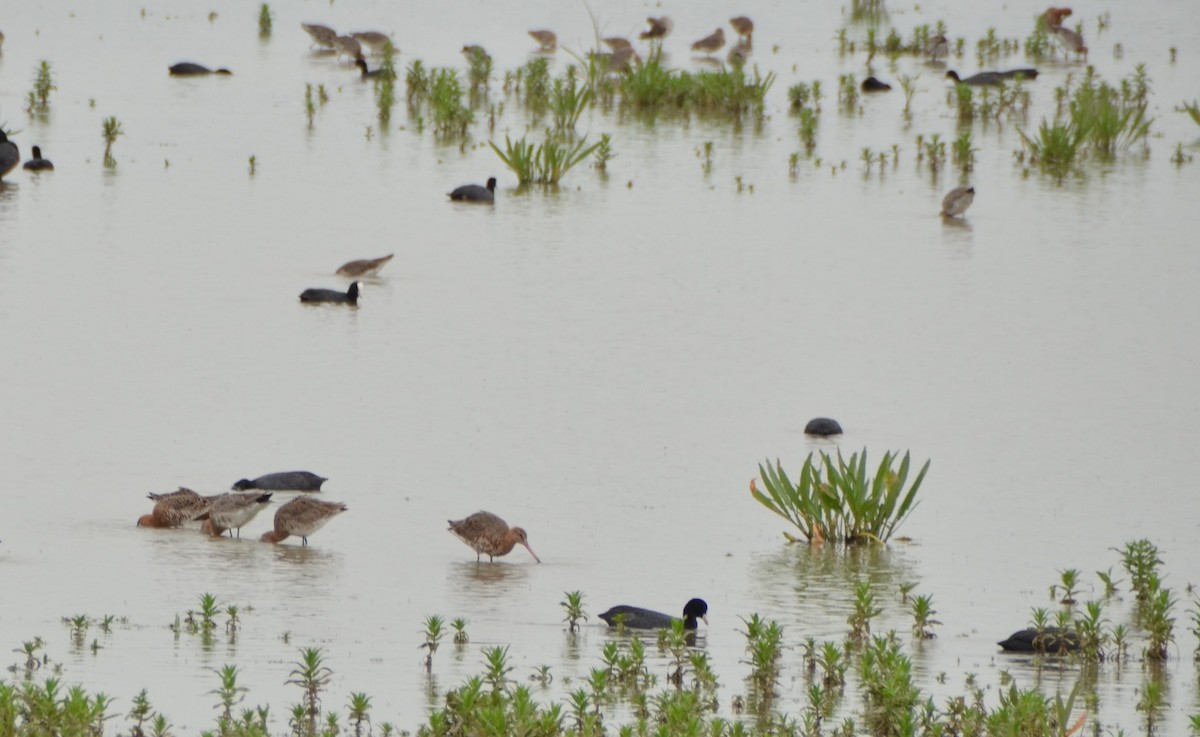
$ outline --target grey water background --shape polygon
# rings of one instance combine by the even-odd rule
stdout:
[[[196,733],[213,720],[214,667],[237,662],[249,704],[272,703],[277,732],[297,689],[285,685],[299,646],[322,646],[335,675],[326,708],[361,690],[374,696],[374,719],[414,729],[442,691],[481,669],[480,647],[507,643],[518,679],[547,664],[558,678],[539,698],[558,698],[597,664],[606,632],[591,620],[574,646],[562,632],[562,592],[582,589],[591,614],[620,602],[674,611],[693,595],[709,600],[711,624],[702,641],[722,682],[722,710],[743,686],[743,618],[757,612],[786,626],[782,710],[802,710],[800,643],[842,637],[858,577],[875,580],[885,611],[875,629],[909,630],[895,590],[905,580],[934,597],[940,637],[912,649],[920,687],[939,696],[958,694],[970,672],[994,694],[1005,670],[1021,684],[1070,689],[1076,675],[999,655],[995,642],[1025,624],[1063,568],[1080,568],[1098,598],[1093,570],[1120,569],[1115,547],[1144,536],[1163,550],[1166,582],[1178,595],[1176,648],[1166,670],[1169,734],[1200,710],[1186,615],[1200,571],[1192,452],[1200,439],[1197,392],[1198,168],[1169,162],[1176,143],[1195,154],[1200,130],[1173,107],[1198,96],[1191,2],[1101,3],[1079,9],[1097,72],[1113,83],[1144,61],[1153,87],[1150,153],[1134,149],[1058,184],[1016,164],[1017,124],[977,125],[976,202],[961,225],[937,217],[942,195],[961,181],[952,169],[934,177],[914,159],[916,134],[957,134],[941,72],[917,59],[875,60],[879,76],[920,75],[910,123],[899,91],[861,101],[861,114],[841,114],[834,98],[838,74],[866,75],[862,54],[838,56],[835,30],[866,37],[837,3],[748,2],[734,8],[706,0],[675,8],[616,2],[592,6],[605,34],[635,34],[647,14],[674,16],[668,63],[699,70],[686,45],[741,12],[757,22],[755,65],[778,74],[763,125],[663,118],[653,124],[593,109],[579,123],[591,140],[609,131],[617,154],[606,177],[580,166],[557,191],[520,193],[485,141],[542,132],[492,81],[492,100],[505,103],[493,134],[479,113],[468,146],[439,144],[398,106],[388,131],[380,130],[371,90],[347,64],[311,52],[300,21],[394,32],[400,63],[464,66],[462,44],[486,45],[500,74],[531,59],[527,28],[552,27],[576,51],[593,42],[587,10],[577,3],[278,2],[272,38],[257,38],[255,3],[16,3],[4,8],[0,114],[25,156],[38,143],[58,170],[42,176],[13,171],[0,186],[0,463],[7,483],[0,527],[0,645],[11,649],[39,635],[68,680],[115,696],[120,714],[141,687],[182,732]],[[795,470],[809,451],[904,450],[934,462],[902,544],[854,554],[785,545],[784,524],[750,499],[747,484],[768,457]],[[270,511],[232,541],[132,526],[149,507],[144,494],[184,486],[215,494],[240,477],[296,467],[330,476],[323,496],[351,507],[303,547],[259,545]],[[1002,38],[1025,38],[1043,5],[1025,2],[990,8],[937,2],[888,9],[899,32],[943,18],[969,51],[950,66],[974,72],[973,43],[993,27]],[[484,507],[527,529],[542,566],[520,551],[486,566],[445,530],[445,522]],[[247,611],[235,646],[219,636],[211,650],[166,628],[206,591]],[[295,298],[307,286],[342,286],[341,262],[396,253],[356,310],[302,307]],[[788,177],[787,155],[801,149],[785,89],[818,78],[826,91],[815,156]],[[1100,668],[1101,724],[1134,733],[1142,666]],[[430,613],[469,619],[470,646],[439,650],[431,682],[422,668],[421,621]],[[71,647],[64,615],[127,616],[96,652]],[[1054,112],[1053,88],[1084,67],[1061,59],[1042,66],[1025,129]],[[39,60],[51,61],[57,82],[48,116],[26,116],[23,103]],[[452,206],[443,193],[494,174],[501,182],[495,208]],[[231,78],[169,79],[165,67],[183,59],[234,69]],[[803,424],[816,415],[837,416],[848,432],[833,442],[805,438]],[[101,120],[121,119],[115,170],[102,167]],[[863,172],[858,151],[900,149],[899,167]],[[304,84],[325,84],[332,98],[306,126]],[[715,154],[708,175],[696,153],[710,140]],[[551,62],[556,74],[571,60],[561,49]],[[1107,612],[1124,622],[1128,599]]]

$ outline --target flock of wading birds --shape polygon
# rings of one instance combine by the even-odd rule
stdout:
[[[202,531],[213,536],[221,536],[227,532],[232,536],[270,504],[276,491],[302,492],[276,510],[272,529],[261,536],[263,542],[278,543],[289,537],[300,537],[303,545],[307,545],[307,538],[335,517],[349,509],[344,503],[316,499],[306,493],[319,491],[326,478],[307,471],[293,471],[268,474],[254,479],[241,479],[233,484],[231,492],[207,496],[183,487],[173,492],[147,495],[155,503],[152,512],[139,518],[138,526],[157,528],[177,528],[199,520]],[[505,521],[493,513],[481,511],[460,520],[449,520],[449,530],[476,552],[478,563],[484,553],[493,561],[495,557],[507,555],[518,544],[524,546],[537,562],[542,563],[529,544],[527,533],[520,527],[509,527]],[[675,618],[664,613],[620,604],[597,616],[608,624],[643,629],[670,628]],[[682,619],[685,629],[695,630],[701,618],[707,623],[707,605],[702,599],[692,599],[684,606]]]
[[[195,522],[202,522],[202,532],[214,536],[241,534],[240,530],[269,505],[275,492],[299,492],[297,496],[279,507],[274,516],[273,529],[260,536],[263,542],[279,543],[289,537],[300,537],[303,545],[307,545],[307,538],[349,508],[344,503],[319,500],[308,494],[320,491],[327,478],[307,471],[292,471],[267,474],[254,479],[239,479],[227,493],[205,496],[183,487],[173,492],[147,495],[154,503],[153,511],[138,518],[138,526],[157,528],[177,528]],[[526,531],[520,527],[511,527],[498,515],[480,510],[464,519],[448,521],[450,531],[476,552],[478,564],[485,553],[491,561],[511,552],[517,544],[526,548],[537,563],[542,563],[530,545]],[[638,629],[669,629],[677,621],[681,621],[685,630],[697,630],[699,619],[707,623],[708,604],[702,599],[693,598],[686,603],[679,618],[658,611],[627,605],[614,606],[597,616],[608,625]],[[1040,630],[1032,628],[1020,630],[998,644],[1007,651],[1059,654],[1079,649],[1080,641],[1076,633],[1048,626]],[[842,426],[833,418],[819,417],[808,421],[803,432],[808,435],[826,437],[843,434]]]

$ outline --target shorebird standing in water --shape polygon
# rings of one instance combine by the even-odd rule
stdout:
[[[539,564],[541,562],[528,543],[528,536],[524,529],[519,527],[510,528],[505,521],[496,515],[482,510],[459,521],[449,520],[449,530],[477,553],[477,563],[482,554],[487,554],[492,562],[495,557],[507,555],[518,544],[524,546]]]
[[[308,545],[307,537],[314,533],[336,516],[349,509],[344,503],[321,501],[308,496],[301,496],[293,499],[280,507],[274,516],[274,529],[261,537],[262,542],[278,543],[290,536],[302,537],[302,545]]]

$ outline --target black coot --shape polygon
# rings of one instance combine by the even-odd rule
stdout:
[[[319,288],[310,288],[303,291],[299,298],[301,302],[310,303],[331,303],[357,305],[360,289],[360,282],[353,282],[345,293],[336,290]]]
[[[486,186],[481,186],[473,184],[460,186],[448,194],[449,198],[454,201],[461,201],[493,203],[496,184],[496,179],[493,177],[488,179]]]
[[[625,627],[637,629],[669,629],[678,618],[664,613],[626,605],[618,605],[597,616],[611,626],[617,626],[619,615]],[[707,625],[708,621],[706,615],[708,608],[704,599],[692,598],[683,609],[683,619],[685,630],[697,630],[697,619],[703,619]]]
[[[328,479],[306,471],[291,471],[267,474],[251,480],[247,479],[240,479],[232,485],[232,490],[237,491],[253,490],[274,491],[298,491],[313,492],[320,491],[322,483]]]

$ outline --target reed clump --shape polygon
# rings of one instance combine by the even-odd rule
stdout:
[[[593,154],[600,145],[599,141],[588,147],[586,136],[574,142],[565,142],[551,137],[536,145],[528,142],[523,138],[513,142],[506,134],[504,150],[492,142],[488,143],[502,161],[517,177],[520,184],[525,185],[531,184],[556,185],[570,170]]]
[[[799,530],[804,540],[812,542],[829,541],[849,544],[887,541],[916,505],[916,496],[930,465],[928,459],[909,485],[910,457],[907,452],[901,457],[889,451],[885,453],[873,477],[867,474],[867,454],[865,449],[846,458],[838,451],[836,458],[822,451],[816,458],[810,452],[793,483],[779,462],[759,464],[759,469],[765,492],[758,489],[755,480],[750,485],[751,496],[766,508],[787,520]],[[792,542],[798,539],[785,532],[785,536]]]

